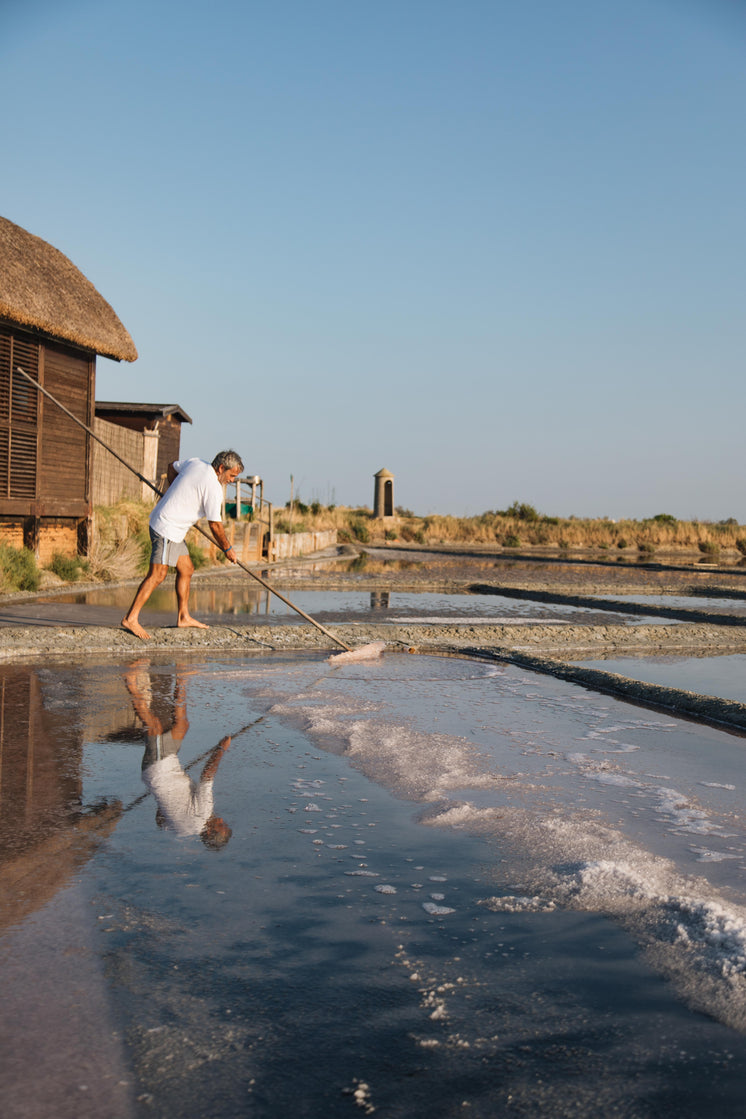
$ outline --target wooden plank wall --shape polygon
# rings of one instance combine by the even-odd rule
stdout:
[[[123,500],[141,501],[142,497],[142,482],[99,444],[94,441],[92,499],[93,505],[111,505]],[[93,424],[93,431],[137,470],[143,472],[144,444],[144,435],[96,417]]]
[[[170,420],[159,423],[159,445],[157,471],[159,477],[167,473],[168,466],[173,462],[180,459],[180,440],[181,424]]]
[[[44,398],[42,402],[43,413],[39,494],[43,499],[88,500],[87,434],[53,403]],[[88,423],[89,384],[91,373],[89,360],[72,350],[47,343],[44,355],[44,387],[83,423]]]

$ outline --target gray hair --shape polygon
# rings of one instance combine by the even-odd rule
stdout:
[[[243,471],[244,465],[238,453],[232,450],[226,450],[218,453],[213,460],[211,465],[217,471],[221,466],[228,470],[234,470]]]

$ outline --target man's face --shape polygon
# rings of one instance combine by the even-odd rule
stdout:
[[[227,485],[233,484],[240,473],[239,469],[229,469],[223,466],[219,466],[217,473],[218,479],[222,484]]]

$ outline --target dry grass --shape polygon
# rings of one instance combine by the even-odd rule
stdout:
[[[153,507],[149,504],[131,501],[124,501],[112,506],[95,508],[92,542],[89,547],[87,558],[88,574],[90,578],[109,582],[129,579],[143,573],[146,568],[149,551],[148,519]]]
[[[538,514],[531,506],[515,503],[509,510],[466,517],[433,514],[422,518],[401,509],[395,517],[382,521],[374,519],[370,507],[306,506],[300,503],[293,510],[275,509],[275,532],[337,531],[339,542],[349,541],[365,544],[471,545],[494,549],[551,549],[560,552],[597,550],[612,555],[634,555],[683,551],[698,552],[715,560],[722,553],[746,552],[746,529],[732,519],[726,522],[681,521],[664,514],[642,521],[628,520],[615,522],[608,519],[557,518]],[[91,577],[109,580],[133,577],[146,569],[149,550],[147,524],[152,505],[131,501],[95,509],[94,539],[88,559]]]
[[[131,538],[116,542],[107,542],[95,535],[93,541],[89,548],[87,559],[88,575],[91,579],[114,582],[130,579],[142,572],[142,550],[138,539]]]
[[[731,519],[727,522],[681,521],[665,514],[641,521],[629,520],[615,522],[608,519],[559,518],[539,515],[529,506],[521,506],[525,516],[490,511],[472,518],[437,514],[421,517],[403,513],[385,521],[374,520],[371,509],[339,507],[293,514],[292,526],[295,531],[337,530],[340,538],[374,543],[391,542],[438,545],[465,544],[505,548],[529,548],[538,547],[562,550],[598,550],[630,553],[687,550],[715,556],[721,551],[746,551],[746,529]],[[287,511],[282,512],[283,521],[288,522]]]

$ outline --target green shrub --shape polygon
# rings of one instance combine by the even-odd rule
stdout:
[[[742,555],[746,555],[746,538],[742,537],[736,538],[735,544],[737,549]]]
[[[34,591],[38,589],[40,578],[40,573],[33,553],[27,549],[17,549],[8,544],[0,543],[0,573],[3,585],[8,590],[21,590]]]
[[[656,524],[676,526],[677,522],[677,518],[670,514],[662,513],[649,518]]]
[[[397,531],[389,529],[385,531],[385,541],[394,541],[398,539],[398,535]]]
[[[356,539],[362,543],[368,543],[370,539],[370,535],[368,526],[363,520],[356,520],[350,523],[350,529]]]
[[[628,541],[624,537],[620,537],[617,541],[616,546],[619,549],[626,549],[629,545]]]
[[[536,521],[540,518],[537,510],[530,504],[514,501],[512,505],[504,511],[502,515],[512,517],[519,520],[529,522]]]
[[[697,546],[702,554],[714,556],[719,554],[720,550],[720,546],[714,541],[709,540],[705,541],[700,541]]]
[[[503,540],[503,546],[507,548],[515,548],[520,546],[520,539],[517,535],[513,534],[508,534]]]
[[[47,566],[47,570],[51,571],[61,579],[67,582],[73,582],[78,580],[82,571],[85,570],[85,563],[81,557],[77,555],[72,556],[59,553],[54,553],[51,561]]]

